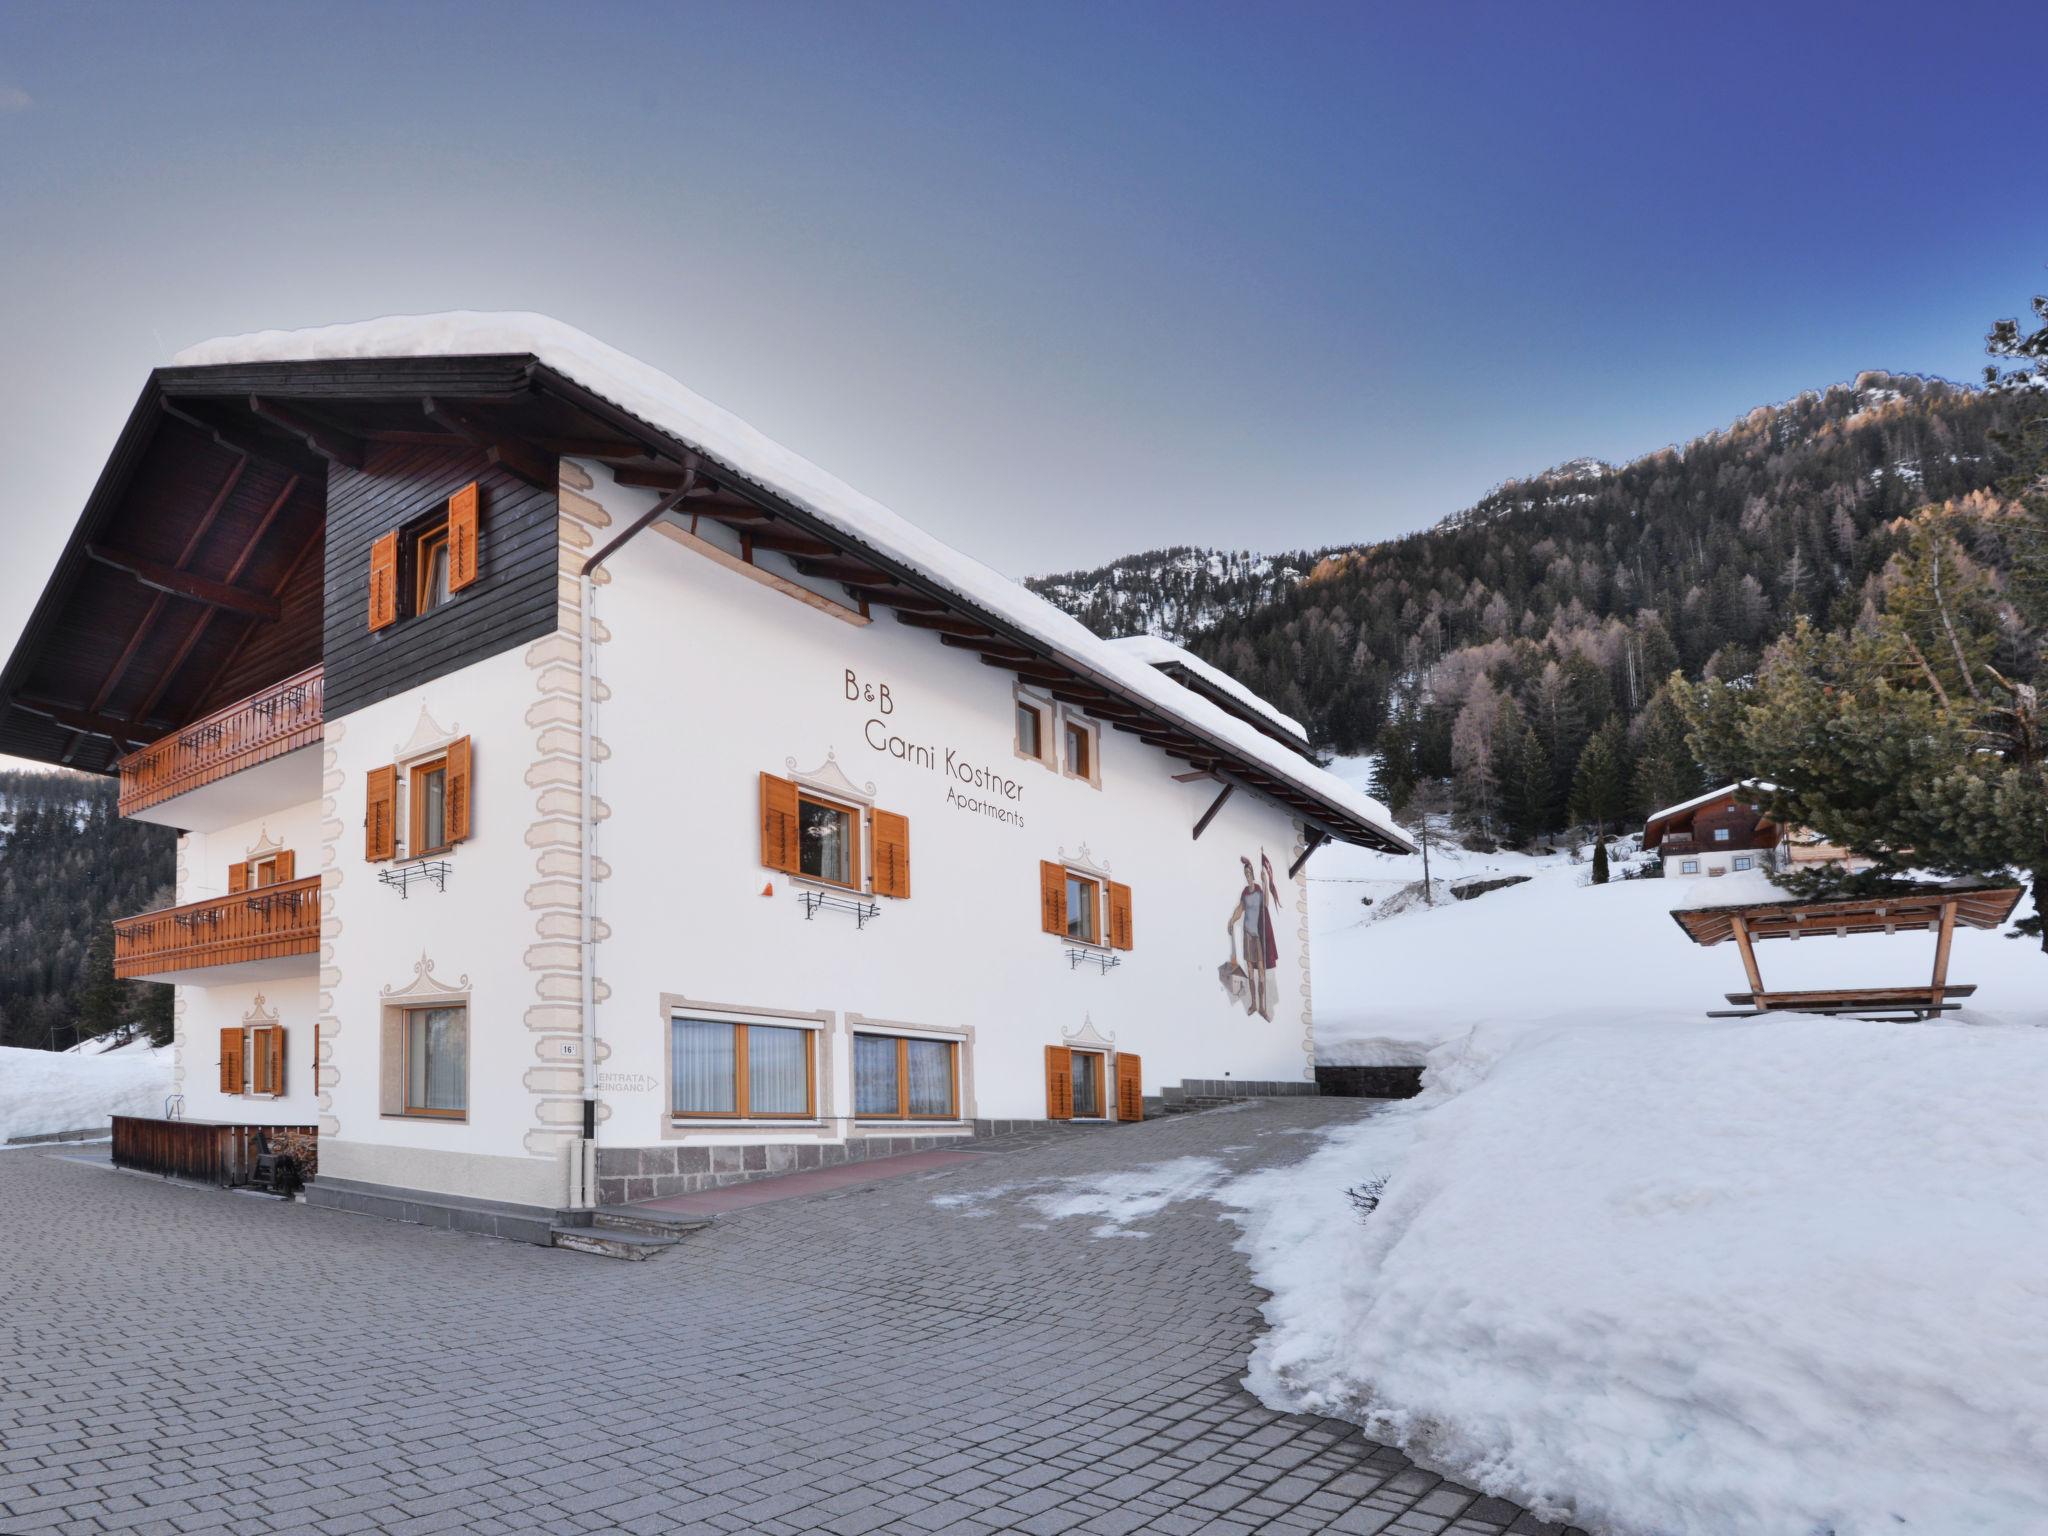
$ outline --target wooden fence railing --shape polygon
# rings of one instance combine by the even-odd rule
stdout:
[[[316,666],[248,698],[236,702],[124,757],[120,763],[119,813],[125,816],[320,740],[323,717],[323,668]]]
[[[309,1126],[264,1126],[124,1116],[112,1117],[112,1160],[115,1166],[229,1186],[248,1183],[255,1172],[259,1146],[267,1142],[272,1151],[289,1151],[300,1158],[303,1173],[312,1174],[312,1149],[317,1144],[317,1128]]]
[[[320,933],[320,877],[314,876],[114,920],[114,975],[123,979],[265,959],[318,953]]]

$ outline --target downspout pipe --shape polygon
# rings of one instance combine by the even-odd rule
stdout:
[[[586,1160],[578,1179],[585,1205],[595,1204],[589,1150],[594,1143],[597,1115],[595,956],[596,913],[594,844],[596,829],[594,781],[595,642],[594,573],[621,547],[682,502],[696,487],[697,471],[694,465],[687,468],[680,485],[582,563],[579,573],[580,646],[579,751],[581,941],[580,945],[581,987],[582,1138]]]

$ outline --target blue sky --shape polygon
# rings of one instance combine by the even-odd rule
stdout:
[[[2027,93],[2000,87],[2043,57],[2043,7],[1022,4],[36,6],[0,2],[0,431],[11,472],[0,486],[0,644],[9,644],[150,365],[208,334],[449,307],[543,309],[651,361],[970,552],[1013,574],[1071,567],[1174,541],[1279,550],[1380,537],[1425,525],[1503,480],[1583,453],[1621,459],[1723,424],[1755,405],[1878,367],[1974,376],[1987,323],[2048,285],[2043,133]]]

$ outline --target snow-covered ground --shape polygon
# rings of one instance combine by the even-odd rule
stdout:
[[[13,1138],[108,1127],[114,1114],[160,1114],[171,1087],[172,1049],[151,1047],[145,1039],[126,1046],[97,1054],[0,1047],[0,1145]]]
[[[1356,898],[1418,878],[1417,860],[1328,848],[1311,867],[1316,1041],[1325,1062],[1426,1062],[1424,1097],[1374,1113],[1296,1166],[1225,1184],[1213,1195],[1236,1209],[1270,1322],[1248,1379],[1268,1403],[1354,1418],[1466,1481],[1600,1530],[1679,1536],[1849,1536],[1906,1531],[2008,1536],[2048,1529],[2048,957],[2031,942],[1959,932],[1949,976],[1979,986],[1963,1012],[1923,1025],[1790,1016],[1708,1021],[1744,979],[1734,948],[1693,946],[1670,910],[1781,896],[1761,875],[1581,885],[1587,869],[1558,856],[1447,855],[1455,877],[1529,873],[1527,884],[1378,920]],[[1923,933],[1759,944],[1765,980],[1783,988],[1927,981],[1934,941]],[[1377,1188],[1378,1207],[1363,1213],[1347,1191]]]

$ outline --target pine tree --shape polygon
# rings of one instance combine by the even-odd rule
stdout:
[[[1609,883],[1610,869],[1606,835],[1602,833],[1597,837],[1592,864],[1592,883],[1597,885]]]

